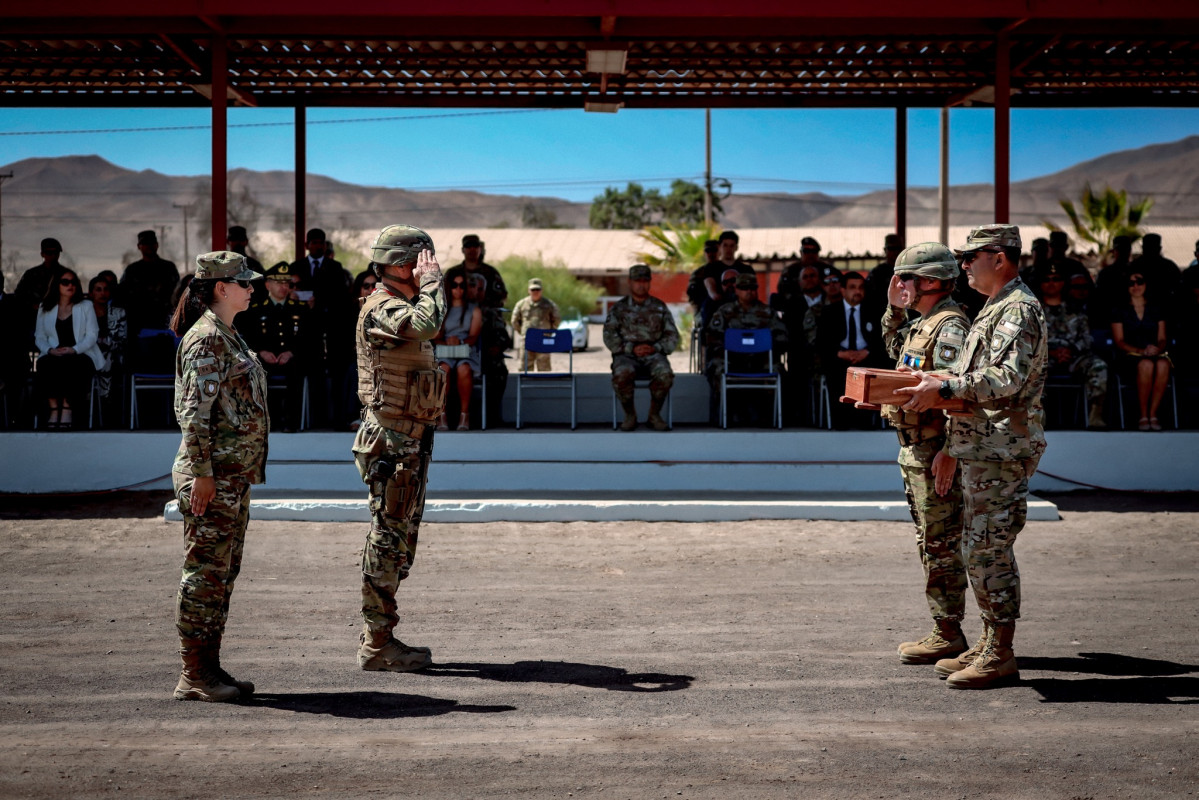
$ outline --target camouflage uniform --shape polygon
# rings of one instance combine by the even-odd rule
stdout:
[[[640,305],[630,297],[623,298],[612,306],[604,323],[603,338],[605,345],[612,353],[612,385],[619,401],[624,405],[633,403],[634,382],[639,373],[650,378],[650,392],[653,403],[661,405],[673,385],[674,375],[668,357],[677,348],[680,337],[672,316],[665,303],[657,298],[650,296]],[[637,344],[650,344],[656,351],[649,356],[639,357],[632,354]]]
[[[900,445],[898,460],[904,479],[911,515],[917,531],[917,545],[926,581],[925,592],[929,608],[934,620],[959,622],[964,618],[967,577],[961,554],[962,514],[962,495],[960,482],[956,479],[947,495],[938,496],[934,490],[933,459],[944,448],[946,420],[941,411],[905,412],[894,406],[884,406],[883,416],[896,430]],[[896,360],[896,366],[947,373],[957,364],[969,327],[968,320],[950,295],[936,303],[927,314],[910,323],[904,310],[889,305],[882,318],[883,338],[888,355]]]
[[[512,312],[511,321],[517,352],[517,360],[523,370],[525,365],[524,340],[526,332],[531,329],[543,329],[556,330],[561,320],[561,315],[557,305],[547,298],[543,297],[536,301],[527,296],[516,302]],[[536,370],[547,372],[551,371],[551,353],[530,353],[529,371]]]
[[[1083,383],[1089,407],[1104,405],[1108,383],[1108,371],[1106,362],[1091,352],[1092,338],[1087,315],[1069,310],[1065,302],[1057,305],[1042,304],[1047,330],[1049,351],[1059,348],[1068,348],[1071,352],[1071,361],[1061,365],[1054,365],[1053,371],[1060,369]]]
[[[443,324],[447,308],[440,272],[422,275],[418,294],[411,300],[390,291],[382,281],[364,302],[355,328],[359,381],[358,394],[363,405],[362,422],[352,446],[356,467],[369,489],[369,505],[372,521],[362,555],[362,614],[366,637],[374,637],[376,648],[387,643],[400,618],[395,596],[400,582],[407,577],[413,562],[425,498],[425,489],[435,423],[445,407],[446,377],[436,366],[432,342]],[[364,669],[382,667],[366,667],[361,649],[358,658]],[[413,649],[396,642],[405,652]]]
[[[724,347],[725,331],[732,330],[766,329],[771,331],[773,347],[773,368],[780,371],[780,356],[788,344],[787,328],[781,318],[770,306],[755,299],[748,308],[743,308],[737,300],[723,305],[713,314],[707,329],[707,341],[709,357],[706,371],[710,387],[710,404],[714,412],[719,408],[721,380],[725,370],[725,352]],[[742,402],[734,403],[732,394],[729,399],[729,418],[748,416],[752,422],[755,417],[767,420],[772,416],[764,402],[771,399],[769,394],[761,391],[741,394],[751,394],[753,398],[741,398]],[[734,370],[741,369],[765,371],[768,367],[766,353],[758,354],[729,354]],[[757,288],[756,276],[738,277],[737,289]]]
[[[235,582],[240,570],[250,503],[250,485],[264,483],[269,421],[265,372],[256,355],[235,330],[209,309],[185,332],[176,353],[174,411],[183,436],[172,469],[172,484],[184,521],[184,562],[177,597],[176,622],[186,676],[198,677],[209,669],[220,672],[219,653]],[[192,513],[191,496],[195,478],[212,477],[216,492],[201,516]],[[218,251],[198,258],[197,279],[205,279],[213,257],[232,256]],[[248,271],[240,257],[229,259],[217,271],[236,269],[241,280]],[[179,699],[231,699],[189,696],[183,678],[174,696]],[[210,686],[237,683],[222,672]],[[239,689],[253,691],[253,684],[237,684]]]

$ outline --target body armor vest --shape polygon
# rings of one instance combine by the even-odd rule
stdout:
[[[931,372],[934,362],[934,351],[940,330],[945,323],[953,318],[967,319],[960,307],[950,306],[919,322],[908,334],[897,366],[905,366]],[[918,444],[943,435],[946,422],[943,411],[933,409],[923,412],[905,412],[897,406],[883,406],[882,416],[896,428],[903,446]]]
[[[364,320],[375,307],[392,298],[386,292],[378,292],[365,299],[355,334],[358,372],[358,396],[364,407],[370,410],[383,426],[412,435],[419,435],[416,427],[435,424],[444,407],[447,381],[443,372],[437,368],[433,345],[427,341],[404,340],[393,336],[396,346],[387,348],[372,346],[365,336]]]

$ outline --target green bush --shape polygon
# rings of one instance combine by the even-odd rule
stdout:
[[[527,295],[527,283],[532,278],[540,278],[543,286],[543,296],[557,304],[564,319],[573,317],[577,313],[584,317],[593,313],[600,295],[600,289],[576,278],[562,263],[546,264],[541,259],[521,256],[510,256],[494,264],[501,274],[509,293],[505,308],[511,311],[516,302]]]

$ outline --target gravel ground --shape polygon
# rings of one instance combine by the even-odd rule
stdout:
[[[162,523],[163,492],[69,498],[0,498],[0,797],[310,797],[881,798],[1180,798],[1199,791],[1195,705],[1199,698],[1199,591],[1199,495],[1056,495],[1063,521],[1029,524],[1017,547],[1026,590],[1017,646],[1022,682],[990,692],[952,692],[926,667],[900,665],[894,646],[928,629],[910,524],[828,522],[487,524],[425,526],[413,576],[401,590],[404,639],[433,647],[435,666],[419,674],[362,673],[354,664],[361,525],[252,521],[222,656],[227,669],[259,685],[253,700],[227,706],[171,700],[178,671],[172,615],[181,554],[179,525]]]

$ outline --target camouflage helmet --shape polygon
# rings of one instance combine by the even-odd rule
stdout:
[[[957,278],[960,272],[957,260],[953,252],[943,244],[935,242],[926,242],[911,246],[901,252],[896,260],[894,270],[896,275],[909,274],[943,280],[951,280]]]
[[[379,266],[408,264],[415,262],[420,251],[427,250],[431,253],[435,252],[431,237],[424,231],[416,227],[407,225],[394,225],[385,228],[380,232],[371,250],[371,261]]]

